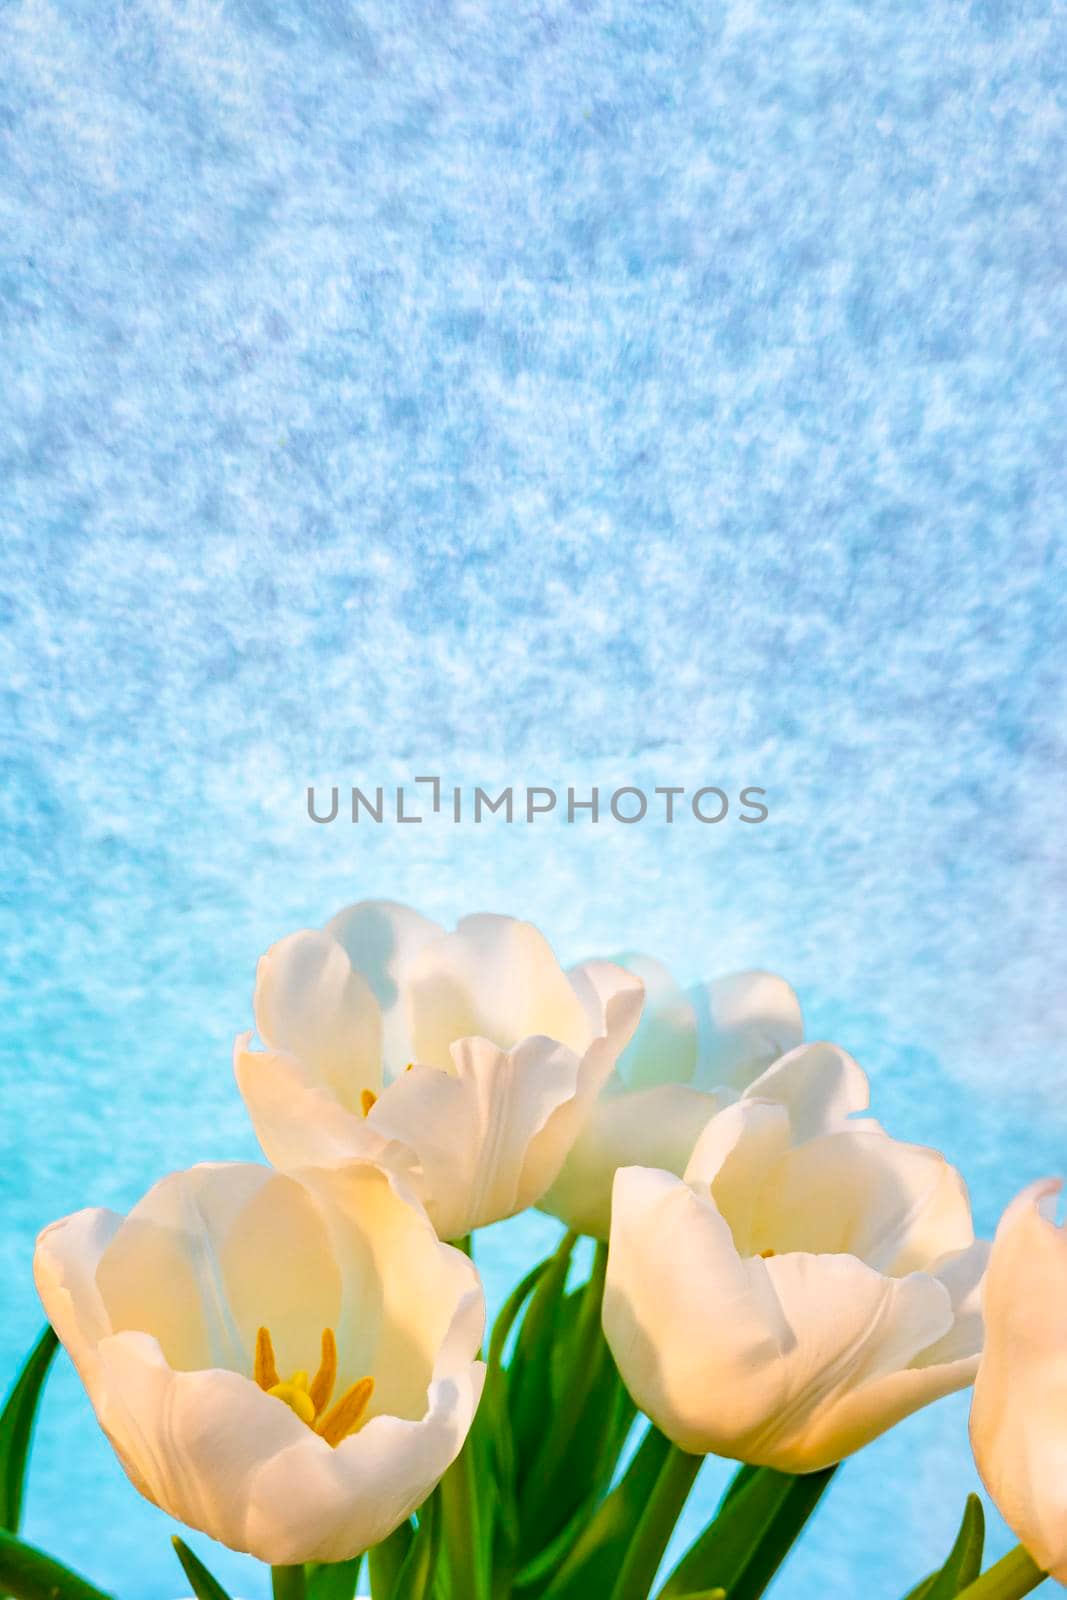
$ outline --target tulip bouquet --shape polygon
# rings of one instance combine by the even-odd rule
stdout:
[[[1024,1545],[982,1572],[982,1505],[972,1496],[946,1561],[911,1590],[911,1600],[1012,1600],[1052,1573],[1067,1583],[1067,1238],[1052,1217],[1056,1185],[1038,1185],[1012,1205],[991,1248],[975,1238],[964,1181],[938,1152],[897,1141],[868,1115],[868,1083],[858,1064],[833,1044],[804,1042],[798,999],[782,979],[751,971],[684,991],[649,957],[589,961],[565,973],[532,925],[501,916],[470,916],[453,933],[394,903],[364,902],[276,944],[258,964],[252,1033],[235,1041],[236,1080],[268,1164],[207,1164],[163,1178],[126,1216],[89,1208],[46,1227],[35,1249],[35,1279],[49,1322],[0,1415],[0,1591],[23,1600],[109,1600],[89,1582],[17,1537],[34,1411],[58,1338],[74,1361],[99,1421],[136,1490],[187,1525],[270,1565],[277,1600],[393,1600],[752,1600],[765,1592],[843,1460],[916,1408],[975,1382],[971,1433],[981,1476]],[[565,1226],[558,1248],[517,1284],[486,1341],[476,1230],[536,1205]],[[673,1529],[708,1452],[741,1463],[720,1507],[671,1571],[661,1571]],[[218,1580],[180,1538],[175,1549],[198,1600],[226,1600]]]

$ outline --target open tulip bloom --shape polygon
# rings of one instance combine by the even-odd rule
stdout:
[[[638,1023],[642,997],[641,981],[610,962],[590,962],[565,975],[541,934],[528,923],[490,914],[467,917],[452,934],[408,908],[386,902],[363,902],[337,914],[322,932],[303,931],[279,942],[259,962],[254,1001],[257,1030],[266,1048],[254,1051],[247,1033],[238,1038],[234,1060],[238,1084],[264,1152],[278,1166],[370,1155],[404,1171],[444,1239],[455,1239],[534,1204],[554,1180],[589,1110]]]
[[[254,995],[255,1030],[236,1039],[236,1080],[268,1162],[204,1165],[163,1179],[127,1214],[85,1209],[43,1230],[33,1267],[49,1323],[0,1413],[0,1594],[19,1600],[115,1600],[17,1536],[33,1418],[58,1337],[73,1360],[102,1428],[136,1489],[183,1524],[271,1565],[274,1600],[391,1600],[759,1600],[844,1460],[915,1409],[976,1381],[971,1432],[981,1474],[1023,1545],[982,1572],[983,1509],[972,1495],[952,1550],[906,1600],[1015,1600],[1053,1573],[1067,1583],[1067,1237],[1051,1218],[1055,1184],[1027,1190],[1006,1214],[992,1251],[975,1237],[964,1180],[938,1152],[896,1140],[868,1115],[869,1084],[855,1060],[830,1043],[803,1043],[800,1005],[788,983],[765,972],[742,972],[686,990],[647,955],[588,961],[565,972],[536,928],[508,916],[468,916],[452,932],[393,902],[365,901],[275,944],[260,961]],[[531,1267],[502,1307],[487,1344],[473,1231],[536,1205],[568,1226],[551,1257]],[[742,1463],[725,1499],[669,1574],[663,1556],[706,1453]],[[174,1539],[196,1600],[229,1600],[200,1557]]]
[[[34,1271],[43,1304],[86,1385],[98,1418],[136,1488],[175,1517],[231,1546],[277,1565],[349,1559],[388,1536],[427,1496],[463,1445],[481,1392],[484,1369],[477,1356],[484,1325],[484,1303],[476,1272],[467,1257],[438,1241],[424,1213],[403,1195],[394,1177],[364,1162],[343,1169],[287,1175],[245,1164],[202,1166],[161,1180],[125,1218],[107,1210],[85,1210],[50,1226],[38,1240]]]

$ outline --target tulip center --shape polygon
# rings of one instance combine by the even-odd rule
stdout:
[[[374,1388],[374,1378],[367,1376],[349,1386],[334,1403],[330,1404],[337,1377],[337,1349],[333,1329],[327,1328],[322,1332],[320,1364],[314,1376],[309,1380],[307,1370],[299,1369],[283,1380],[278,1372],[270,1331],[261,1326],[257,1333],[253,1377],[260,1388],[285,1404],[307,1425],[333,1447],[357,1431],[361,1425]]]

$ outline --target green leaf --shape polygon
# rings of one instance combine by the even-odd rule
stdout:
[[[15,1534],[19,1528],[25,1476],[35,1416],[42,1388],[59,1342],[51,1326],[46,1326],[24,1363],[0,1415],[0,1528]]]
[[[972,1493],[967,1499],[961,1523],[952,1548],[943,1566],[910,1591],[907,1600],[952,1600],[980,1575],[986,1525],[981,1501]]]
[[[509,1367],[509,1411],[516,1452],[516,1480],[520,1488],[529,1469],[546,1420],[551,1411],[551,1378],[553,1335],[577,1236],[569,1231],[563,1238],[540,1279],[526,1307]]]
[[[364,1557],[358,1556],[347,1561],[307,1564],[307,1600],[354,1600]]]
[[[180,1537],[174,1536],[172,1542],[175,1551],[192,1588],[197,1600],[229,1600],[227,1593],[206,1567]]]
[[[670,1442],[656,1429],[650,1426],[620,1482],[601,1503],[545,1593],[546,1600],[588,1600],[588,1596],[606,1596],[610,1593],[621,1566],[629,1540],[671,1449]]]
[[[397,1579],[391,1600],[428,1600],[433,1591],[442,1542],[443,1520],[436,1492],[424,1505],[419,1516],[417,1530]]]
[[[389,1537],[371,1548],[367,1553],[372,1600],[391,1600],[394,1588],[414,1538],[414,1529],[410,1520],[399,1525]]]
[[[308,1600],[354,1600],[363,1558],[358,1556],[347,1561],[332,1563],[313,1563],[307,1567],[307,1588]]]
[[[581,1504],[600,1487],[591,1476],[600,1456],[604,1433],[610,1425],[619,1379],[601,1328],[602,1299],[607,1257],[607,1246],[598,1243],[589,1280],[574,1294],[564,1298],[556,1322],[558,1346],[564,1362],[554,1370],[551,1402],[533,1458],[526,1472],[520,1507],[523,1537],[522,1556],[525,1562],[554,1538]]]
[[[657,1600],[675,1600],[704,1588],[724,1587],[731,1600],[755,1600],[762,1595],[788,1553],[831,1480],[836,1467],[797,1477],[765,1468],[754,1470],[734,1492],[728,1492],[716,1517],[692,1545],[666,1582]]]
[[[111,1596],[93,1586],[79,1575],[6,1531],[0,1531],[0,1589],[18,1600],[112,1600]]]

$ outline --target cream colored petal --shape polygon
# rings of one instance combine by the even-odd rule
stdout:
[[[305,1170],[298,1175],[319,1203],[342,1275],[344,1300],[337,1330],[341,1358],[337,1391],[368,1373],[376,1380],[369,1416],[387,1413],[416,1421],[425,1414],[428,1384],[473,1360],[484,1333],[484,1302],[477,1272],[467,1255],[440,1243],[430,1221],[401,1179],[370,1162],[351,1162],[337,1168]]]
[[[101,1395],[93,1396],[98,1418],[136,1487],[172,1516],[236,1549],[270,1560],[268,1544],[251,1543],[248,1528],[251,1484],[265,1461],[314,1436],[287,1406],[265,1393],[249,1378],[219,1369],[175,1373],[167,1364],[156,1340],[144,1333],[127,1332],[105,1339],[99,1347]],[[331,1448],[316,1437],[315,1442],[324,1452]]]
[[[949,1254],[931,1266],[930,1273],[944,1284],[950,1295],[954,1318],[953,1326],[945,1337],[923,1351],[913,1364],[917,1367],[928,1367],[977,1358],[981,1352],[984,1332],[983,1319],[984,1274],[987,1269],[991,1246],[987,1240],[976,1240],[969,1248]]]
[[[684,1173],[686,1181],[702,1192],[709,1189],[719,1211],[730,1226],[737,1249],[744,1256],[754,1255],[767,1246],[778,1248],[777,1239],[767,1235],[761,1221],[765,1187],[774,1185],[777,1165],[789,1151],[790,1125],[788,1110],[780,1104],[743,1098],[719,1112],[705,1127],[695,1145]]]
[[[564,1044],[581,1056],[590,1042],[590,1030],[582,1004],[542,935],[530,924],[508,917],[485,914],[463,918],[455,932],[424,946],[407,969],[405,985],[410,1000],[414,1059],[427,1065],[451,1069],[450,1047],[456,1040],[481,1036],[506,1051],[530,1036],[544,1036]]]
[[[331,1163],[351,1159],[377,1159],[401,1172],[412,1169],[412,1155],[396,1148],[369,1124],[361,1111],[353,1111],[339,1101],[301,1060],[277,1052],[250,1049],[251,1034],[238,1035],[234,1048],[234,1074],[259,1143],[270,1163],[284,1169]]]
[[[410,965],[425,947],[444,936],[444,928],[410,908],[394,902],[368,900],[351,905],[332,917],[324,930],[344,947],[354,969],[366,979],[376,997],[383,1014],[383,1056],[389,1074],[397,1075],[415,1055],[405,976]]]
[[[1048,1180],[1028,1186],[1008,1207],[998,1227],[985,1280],[985,1345],[975,1386],[970,1425],[971,1440],[979,1472],[1003,1517],[1040,1566],[1067,1584],[1067,1230],[1055,1223],[1056,1198],[1062,1186],[1058,1181]]]
[[[799,1002],[793,989],[781,978],[763,971],[743,971],[688,990],[697,1019],[699,1034],[699,1054],[694,1082],[703,1087],[730,1085],[742,1090],[779,1056],[794,1048],[803,1039],[803,1022]]]
[[[967,1248],[974,1240],[968,1197],[962,1178],[937,1151],[895,1141],[880,1131],[845,1130],[822,1135],[786,1152],[763,1187],[753,1226],[762,1246],[771,1246],[780,1254],[795,1251],[850,1254],[893,1277],[928,1267],[949,1252]]]
[[[848,1119],[869,1106],[869,1084],[866,1075],[855,1060],[837,1046],[823,1041],[797,1047],[779,1058],[755,1079],[745,1093],[745,1098],[762,1098],[788,1106],[794,1142],[798,1143],[839,1127],[847,1121],[852,1128],[860,1125]]]
[[[666,967],[647,955],[628,953],[616,958],[617,963],[640,979],[645,989],[645,1002],[639,1025],[633,1039],[619,1058],[617,1069],[620,1079],[629,1089],[642,1089],[665,1083],[688,1083],[692,1078],[697,1064],[697,1016],[693,1005]]]
[[[415,1422],[379,1415],[333,1451],[308,1435],[284,1454],[268,1460],[255,1479],[247,1536],[263,1559],[277,1565],[344,1560],[382,1540],[423,1502],[462,1447],[480,1397],[485,1372],[480,1362],[473,1363],[431,1386],[427,1414]]]
[[[645,994],[643,980],[616,964],[604,961],[587,961],[571,969],[568,979],[585,1013],[590,1039],[583,1056],[583,1072],[588,1090],[598,1092],[606,1085],[618,1060],[635,1035],[641,1017]]]
[[[788,1376],[779,1356],[790,1334],[762,1263],[741,1261],[727,1227],[712,1203],[669,1174],[642,1168],[624,1168],[615,1179],[603,1318],[604,1332],[622,1376],[636,1402],[668,1436],[688,1451],[735,1454],[737,1445],[778,1412]]]
[[[560,1218],[570,1229],[604,1239],[608,1236],[614,1175],[619,1167],[637,1165],[660,1169],[681,1177],[696,1142],[709,1120],[723,1106],[723,1095],[697,1090],[684,1083],[669,1083],[636,1091],[604,1092],[596,1102],[567,1157],[557,1178],[540,1203],[540,1208]]]
[[[418,1159],[417,1191],[442,1238],[454,1239],[533,1204],[556,1175],[568,1148],[562,1137],[538,1141],[554,1112],[572,1102],[578,1090],[580,1065],[571,1051],[544,1038],[530,1038],[510,1053],[499,1050],[485,1039],[467,1038],[452,1047],[453,1073],[418,1065],[387,1088],[367,1119],[377,1133],[411,1147]]]
[[[124,1220],[120,1214],[101,1208],[86,1209],[51,1224],[41,1232],[36,1243],[33,1266],[36,1287],[47,1316],[87,1384],[95,1371],[97,1343],[113,1330],[96,1281],[96,1270],[102,1255]]]
[[[358,1110],[362,1089],[377,1091],[381,1083],[381,1018],[378,1004],[367,980],[354,970],[344,947],[326,932],[301,931],[279,941],[259,960],[254,997],[254,1009],[258,1033],[269,1049],[295,1057],[350,1110]]]
[[[946,1286],[924,1272],[889,1279],[850,1255],[778,1255],[761,1265],[766,1272],[792,1334],[780,1359],[787,1384],[777,1411],[734,1452],[743,1460],[792,1472],[809,1472],[849,1455],[929,1398],[948,1390],[929,1374],[910,1383],[913,1393],[906,1397],[897,1381],[917,1353],[945,1335],[952,1324],[952,1306]]]
[[[335,1325],[341,1301],[341,1282],[326,1230],[305,1188],[289,1178],[260,1165],[229,1163],[199,1166],[163,1179],[132,1209],[100,1257],[95,1277],[113,1331],[143,1331],[156,1337],[170,1367],[182,1370],[219,1366],[250,1374],[257,1327],[270,1326],[280,1365],[288,1370],[307,1365],[308,1350],[316,1350],[322,1327]]]

